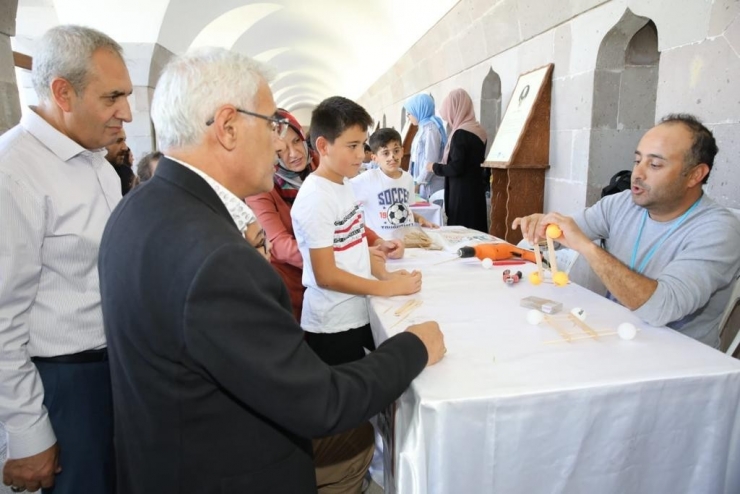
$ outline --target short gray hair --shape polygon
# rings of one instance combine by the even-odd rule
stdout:
[[[244,55],[221,48],[199,48],[174,59],[165,67],[156,86],[152,103],[151,116],[155,127],[159,149],[165,151],[195,145],[201,142],[207,128],[206,123],[222,105],[231,104],[244,109],[251,107],[261,83],[270,81],[273,73],[264,65]]]
[[[123,49],[118,43],[104,33],[91,28],[73,25],[63,25],[52,28],[48,31],[38,40],[33,58],[32,71],[32,79],[35,90],[40,100],[49,100],[51,96],[50,86],[53,79],[58,77],[63,78],[70,83],[76,94],[82,94],[87,85],[91,59],[95,51],[99,49],[108,49],[118,54],[123,61]]]

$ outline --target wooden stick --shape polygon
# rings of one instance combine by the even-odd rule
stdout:
[[[416,308],[420,307],[423,303],[423,301],[417,300],[413,306],[406,310],[406,313],[388,329],[392,329],[399,324],[409,316]]]
[[[558,331],[558,332],[565,341],[571,341],[572,337],[554,318],[546,315],[544,318],[545,321]]]
[[[434,266],[442,264],[456,260],[461,259],[460,257],[453,257],[453,258],[442,261],[432,264],[432,266]]]
[[[553,238],[547,237],[548,254],[548,258],[550,263],[550,268],[553,275],[558,272],[557,263],[555,252],[554,243]]]
[[[583,321],[573,314],[569,313],[568,315],[568,319],[581,328],[585,332],[595,338],[599,338],[599,334],[592,328]]]
[[[410,312],[422,305],[423,302],[419,300],[411,300],[410,303],[404,304],[403,307],[398,309],[395,313],[396,316],[401,316],[408,312]]]
[[[408,308],[414,304],[415,300],[411,299],[412,300],[409,300],[397,309],[394,314],[397,316],[401,316]]]
[[[534,246],[534,251],[536,260],[537,270],[539,276],[541,281],[544,280],[543,268],[542,263],[542,258],[541,251],[539,245],[539,243],[535,243]]]
[[[619,333],[617,332],[605,332],[601,333],[597,333],[596,337],[590,335],[586,335],[571,337],[570,340],[564,340],[562,339],[545,341],[543,344],[554,344],[573,341],[577,340],[590,339],[598,339],[598,337],[616,335]]]

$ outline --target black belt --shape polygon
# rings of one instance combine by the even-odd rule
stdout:
[[[32,357],[32,362],[71,364],[104,362],[108,360],[107,348],[96,350],[91,350],[69,355],[64,355],[52,357]]]

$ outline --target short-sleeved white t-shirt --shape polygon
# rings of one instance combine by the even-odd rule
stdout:
[[[305,331],[317,333],[334,333],[364,326],[370,322],[366,296],[347,294],[318,287],[310,257],[310,249],[333,247],[336,267],[357,276],[371,278],[370,261],[363,214],[347,178],[341,185],[313,174],[307,177],[300,189],[291,209],[292,222],[297,243],[304,262],[302,281],[306,289],[303,302],[301,325]]]
[[[387,239],[392,238],[393,230],[414,224],[414,217],[409,205],[415,198],[413,177],[404,170],[400,177],[395,179],[388,176],[380,169],[373,169],[365,172],[352,179],[351,183],[355,196],[364,210],[367,226],[382,237]]]

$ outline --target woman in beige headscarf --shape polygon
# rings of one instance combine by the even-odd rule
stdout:
[[[467,92],[462,89],[456,89],[451,92],[441,104],[439,114],[452,128],[444,151],[442,163],[427,163],[427,170],[445,178],[444,199],[448,225],[460,225],[487,233],[487,213],[485,193],[480,164],[485,160],[485,150],[487,138],[486,132],[476,119],[472,101]]]

